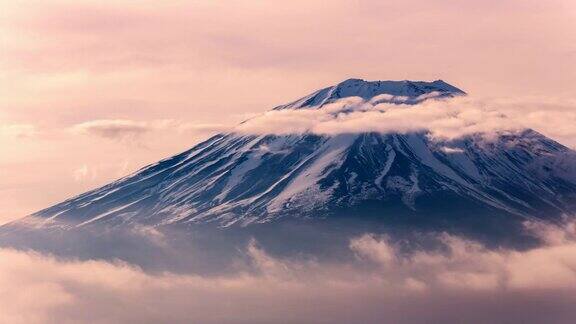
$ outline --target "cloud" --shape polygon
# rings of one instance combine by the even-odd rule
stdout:
[[[35,126],[31,124],[0,124],[0,136],[4,136],[10,138],[28,138],[37,135],[37,130]]]
[[[458,148],[454,148],[448,147],[444,146],[446,147],[442,147],[439,149],[446,153],[451,154],[458,153],[462,153],[465,151],[463,150]]]
[[[412,67],[417,71],[436,69],[436,73],[457,72],[470,78],[487,70],[519,79],[531,71],[547,76],[568,79],[567,73],[541,71],[551,64],[548,59],[551,54],[560,59],[557,63],[568,64],[569,56],[559,54],[573,50],[566,39],[575,39],[570,27],[570,5],[561,0],[544,4],[530,0],[520,4],[510,1],[482,3],[467,1],[463,5],[448,1],[389,1],[383,4],[379,1],[334,1],[331,6],[320,0],[300,1],[273,5],[255,1],[239,1],[225,6],[219,3],[195,1],[174,1],[169,4],[140,1],[136,7],[131,1],[98,2],[88,1],[51,0],[49,4],[34,0],[33,5],[25,8],[8,2],[4,5],[8,18],[5,23],[11,37],[7,37],[7,62],[39,69],[91,69],[96,71],[172,65],[180,67],[193,67],[210,64],[224,64],[251,69],[264,68],[317,68],[336,67],[341,71],[376,69],[383,75],[392,68],[396,74]],[[521,58],[516,53],[545,41],[555,46],[525,53]],[[507,53],[488,47],[496,41],[512,49]],[[377,12],[385,12],[397,18],[383,22]],[[468,21],[477,21],[479,25],[472,26]],[[484,62],[479,67],[469,62]],[[459,25],[459,30],[448,27]]]
[[[150,131],[150,126],[144,122],[138,122],[130,120],[118,119],[120,120],[97,120],[85,122],[72,126],[72,131],[79,134],[88,134],[111,139],[124,140],[133,140],[147,132]]]
[[[521,126],[494,109],[487,109],[480,104],[468,98],[460,99],[426,101],[417,105],[364,102],[358,98],[348,98],[319,109],[312,108],[308,109],[271,111],[240,125],[236,130],[243,133],[270,133],[283,134],[307,132],[330,135],[341,133],[356,133],[369,132],[392,133],[429,132],[432,137],[443,139],[452,139],[466,135],[519,130]]]
[[[501,322],[539,323],[543,321],[558,323],[570,323],[576,314],[571,306],[576,300],[576,247],[574,224],[561,228],[534,224],[530,229],[546,237],[557,237],[540,247],[525,251],[499,249],[493,250],[463,238],[444,234],[437,237],[443,248],[435,251],[417,250],[407,253],[385,236],[368,234],[352,239],[350,247],[357,257],[357,263],[332,263],[300,258],[283,259],[269,255],[253,241],[246,248],[247,261],[254,267],[250,271],[241,269],[231,274],[210,276],[187,273],[148,273],[133,265],[121,262],[63,260],[34,252],[0,249],[0,321],[12,323],[74,323],[78,322],[109,323],[199,322],[204,323],[268,323],[272,322],[307,323],[403,323],[458,322],[474,323]]]
[[[83,181],[87,179],[95,179],[97,175],[96,174],[94,170],[89,170],[89,167],[85,164],[80,167],[75,170],[74,170],[73,174],[75,181]]]
[[[433,138],[440,140],[450,140],[464,136],[475,134],[490,136],[497,133],[514,132],[527,128],[532,128],[554,138],[560,138],[569,145],[575,144],[576,132],[573,126],[576,122],[576,102],[566,101],[562,102],[556,101],[536,100],[532,101],[512,100],[481,99],[470,97],[463,97],[446,100],[428,100],[417,105],[408,105],[400,103],[380,103],[373,101],[364,101],[359,98],[347,98],[318,109],[313,107],[309,109],[269,111],[238,126],[234,131],[241,133],[256,134],[285,134],[309,132],[324,135],[332,135],[342,133],[356,133],[369,132],[392,133],[427,132]]]
[[[558,141],[566,145],[576,148],[576,129],[572,125],[576,125],[576,100],[572,99],[565,99],[549,97],[536,98],[532,97],[523,98],[499,98],[486,102],[486,105],[490,104],[497,108],[512,120],[517,121],[526,127],[533,128]]]
[[[217,132],[228,129],[227,125],[214,123],[202,124],[186,123],[173,120],[162,120],[138,121],[123,119],[118,119],[112,120],[104,119],[102,120],[93,120],[73,125],[70,129],[73,133],[89,135],[126,142],[134,142],[141,139],[145,134],[153,132],[184,133],[190,133],[196,135],[203,135]]]

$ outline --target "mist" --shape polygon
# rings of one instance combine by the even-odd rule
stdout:
[[[561,227],[526,223],[526,229],[544,242],[538,247],[521,251],[503,248],[492,249],[469,239],[445,233],[438,233],[432,236],[438,248],[404,249],[400,241],[392,240],[389,235],[367,233],[350,239],[346,248],[352,257],[347,262],[322,260],[310,255],[274,256],[253,239],[238,248],[238,255],[227,273],[201,274],[194,272],[148,271],[137,265],[119,260],[81,259],[7,248],[0,248],[0,321],[12,323],[74,323],[80,321],[95,323],[155,323],[159,322],[184,323],[194,322],[209,323],[415,323],[448,322],[483,323],[506,322],[539,323],[543,322],[570,323],[576,314],[572,306],[576,299],[576,227],[570,222]],[[163,238],[156,237],[160,245]]]

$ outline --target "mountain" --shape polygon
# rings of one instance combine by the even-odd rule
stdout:
[[[575,153],[568,148],[528,128],[521,132],[501,134],[494,140],[486,141],[479,135],[466,136],[446,143],[434,141],[425,132],[405,133],[364,133],[329,135],[303,134],[279,135],[268,134],[254,135],[231,133],[217,135],[184,152],[146,167],[131,175],[38,212],[21,220],[3,227],[4,232],[25,228],[67,231],[95,227],[117,228],[135,226],[192,228],[199,226],[238,230],[268,228],[271,224],[290,222],[323,224],[342,219],[347,224],[365,223],[368,230],[383,226],[423,230],[456,230],[482,237],[496,237],[504,239],[518,236],[521,223],[527,221],[559,222],[563,216],[576,211],[576,192]],[[322,109],[325,105],[349,97],[415,105],[425,100],[448,100],[452,97],[466,95],[463,91],[440,80],[431,82],[393,81],[369,81],[350,79],[331,87],[327,87],[286,105],[278,106],[274,110]]]
[[[359,79],[348,79],[334,86],[324,88],[288,104],[275,107],[274,110],[293,109],[308,109],[313,108],[317,109],[321,108],[326,104],[348,97],[359,97],[366,100],[371,99],[380,95],[384,95],[388,97],[388,101],[393,102],[400,100],[404,103],[410,103],[415,104],[426,99],[431,97],[438,98],[445,98],[467,94],[465,92],[441,80],[437,80],[432,82],[412,81],[366,81]]]

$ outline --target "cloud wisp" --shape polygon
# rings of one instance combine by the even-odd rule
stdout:
[[[229,129],[226,125],[213,123],[198,124],[181,122],[169,119],[163,120],[139,121],[124,119],[99,119],[80,123],[72,126],[69,130],[75,134],[81,134],[94,136],[124,142],[136,142],[142,139],[144,135],[154,132],[164,132],[189,133],[197,135],[215,133]]]
[[[131,141],[142,135],[150,130],[150,126],[144,122],[138,122],[130,120],[118,119],[120,120],[95,120],[82,123],[72,126],[72,132],[79,134],[86,134],[98,136],[111,139],[116,139],[124,141]]]
[[[478,243],[446,234],[436,237],[443,246],[443,252],[417,251],[407,254],[384,236],[368,234],[352,239],[349,247],[358,259],[356,263],[337,264],[308,259],[284,259],[271,256],[253,241],[246,248],[247,262],[252,265],[253,271],[239,270],[232,274],[209,276],[193,274],[148,273],[133,265],[121,262],[63,260],[33,252],[25,252],[9,249],[0,249],[0,256],[3,261],[0,265],[0,321],[14,323],[68,323],[82,321],[97,323],[151,323],[161,321],[176,323],[196,322],[209,323],[268,323],[272,322],[307,323],[391,322],[396,323],[455,322],[477,323],[496,322],[538,323],[546,320],[556,323],[569,323],[576,313],[570,305],[576,300],[576,247],[574,225],[570,224],[564,228],[536,225],[531,228],[545,239],[546,245],[528,251],[490,250]]]
[[[0,124],[0,141],[2,137],[14,139],[15,138],[19,139],[24,138],[29,138],[34,136],[38,134],[38,132],[35,126],[31,124]]]

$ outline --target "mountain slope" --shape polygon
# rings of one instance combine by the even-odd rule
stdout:
[[[576,177],[570,168],[575,160],[573,151],[531,130],[503,135],[487,142],[482,136],[469,136],[446,143],[434,142],[424,133],[392,134],[365,133],[328,136],[311,134],[265,135],[219,134],[187,151],[144,168],[134,174],[41,211],[18,222],[38,228],[55,228],[68,229],[104,225],[114,227],[138,224],[157,226],[192,224],[212,224],[220,227],[247,226],[291,219],[369,218],[388,223],[403,223],[417,228],[431,226],[438,229],[461,226],[481,230],[483,219],[487,222],[495,216],[519,222],[529,219],[534,220],[557,221],[561,216],[575,211],[576,193]],[[352,96],[395,103],[416,104],[422,101],[464,95],[462,91],[444,82],[377,81],[373,83],[352,78],[332,87],[325,88],[294,102],[274,109],[321,109],[326,104]]]

